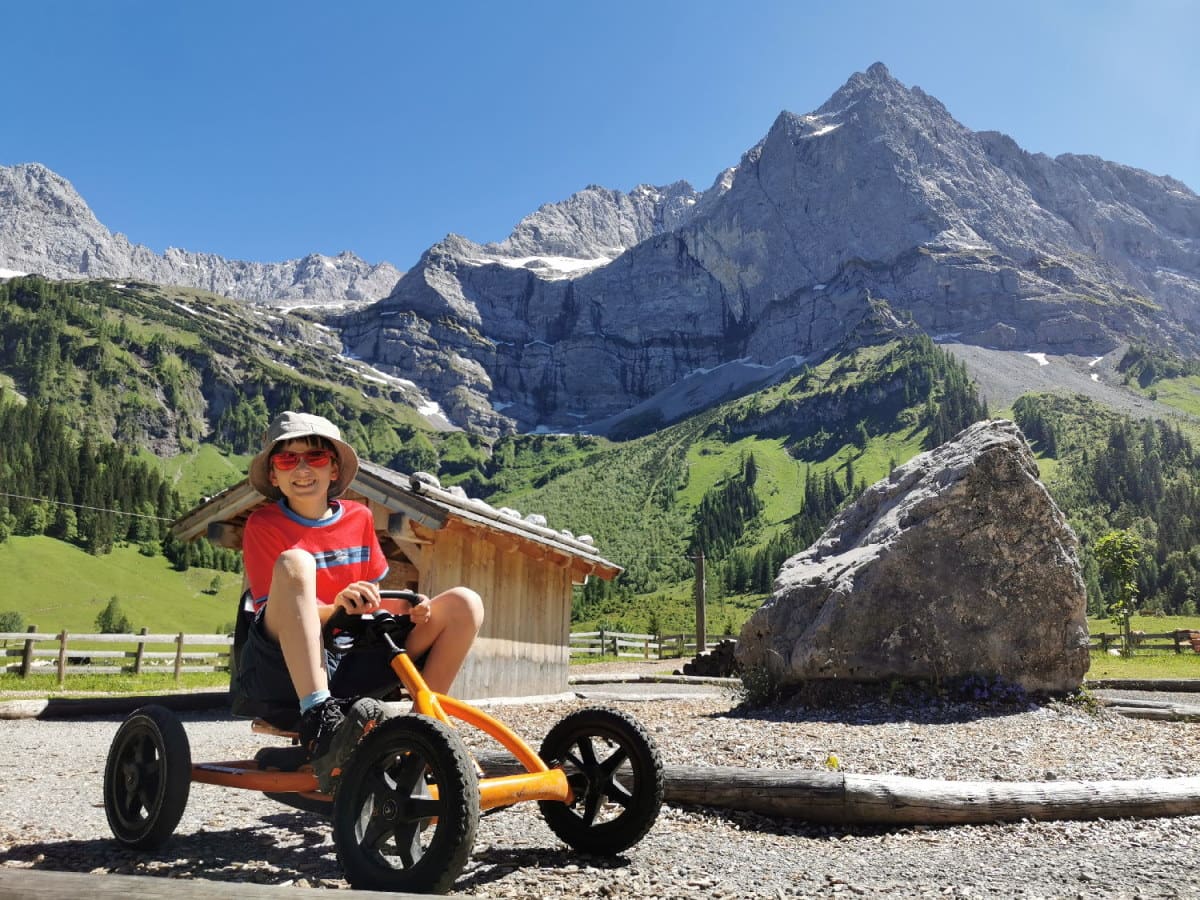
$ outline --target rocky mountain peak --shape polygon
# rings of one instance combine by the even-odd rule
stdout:
[[[0,270],[42,274],[53,279],[82,277],[127,279],[195,287],[254,302],[281,304],[339,304],[368,302],[386,296],[403,274],[386,262],[372,266],[346,250],[334,258],[316,254],[276,264],[228,260],[216,254],[198,253],[172,247],[160,255],[145,246],[132,244],[124,235],[110,233],[67,179],[38,162],[0,168]]]
[[[484,246],[446,240],[378,307],[347,318],[345,337],[353,352],[423,384],[458,421],[486,430],[587,427],[644,407],[700,373],[758,366],[773,372],[786,361],[818,357],[850,342],[875,339],[878,301],[884,301],[898,322],[992,348],[1100,355],[1131,336],[1200,349],[1200,211],[1195,195],[1169,180],[1090,158],[1030,155],[1001,134],[973,132],[955,120],[936,98],[896,80],[882,63],[852,75],[827,102],[808,115],[782,111],[765,135],[701,195],[685,184],[620,192],[593,185],[522,220],[505,241]]]
[[[620,191],[594,184],[522,217],[506,239],[482,245],[454,233],[428,249],[404,279],[390,266],[370,267],[347,252],[332,258],[315,254],[283,264],[238,263],[178,249],[159,255],[101,227],[67,183],[41,167],[0,171],[0,269],[190,284],[234,296],[300,303],[387,298],[339,318],[349,353],[420,385],[455,423],[487,432],[577,428],[614,420],[712,372],[734,387],[858,342],[879,339],[881,302],[896,322],[965,343],[1004,350],[1101,355],[1131,337],[1200,353],[1200,198],[1177,181],[1083,155],[1031,155],[1001,133],[972,131],[956,121],[937,99],[896,79],[881,63],[855,74],[813,113],[781,112],[764,136],[700,193],[685,182]],[[683,391],[658,409],[683,409]],[[718,391],[696,393],[712,403]]]
[[[652,235],[680,227],[687,221],[699,195],[685,180],[663,187],[641,184],[628,193],[592,184],[561,202],[546,204],[521,220],[505,241],[484,245],[484,253],[507,257],[559,257],[583,260],[609,260]]]

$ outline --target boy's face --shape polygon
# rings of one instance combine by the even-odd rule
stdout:
[[[308,450],[325,449],[319,440],[307,438],[289,440],[273,450],[270,471],[270,480],[288,500],[326,500],[331,483],[338,480],[340,474],[336,453],[330,452],[333,458],[327,465],[314,467],[302,458],[294,468],[283,470],[276,466],[273,458],[275,453],[286,452],[301,454]]]

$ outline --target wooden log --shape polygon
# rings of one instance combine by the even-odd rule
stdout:
[[[1157,721],[1200,722],[1200,707],[1166,705],[1153,707],[1138,705],[1116,703],[1106,707],[1112,712],[1131,718]]]
[[[1029,782],[948,781],[883,775],[859,775],[839,772],[708,767],[666,766],[666,802],[680,806],[704,806],[745,811],[828,824],[946,825],[1008,822],[1028,819],[1045,821],[1159,817],[1200,814],[1200,777],[1128,780]],[[480,754],[477,759],[488,776],[522,771],[515,760],[503,753]]]
[[[1086,782],[990,782],[929,780],[895,776],[870,776],[841,773],[759,770],[732,768],[671,767],[668,773],[666,799],[672,803],[732,808],[830,823],[923,824],[981,824],[1006,821],[1156,817],[1200,813],[1200,777]]]
[[[242,900],[276,900],[287,895],[280,886],[191,878],[178,878],[105,874],[102,878],[84,872],[61,872],[0,867],[0,897],[37,897],[41,900],[76,900],[82,896],[93,900],[127,900],[133,896],[145,900],[202,900],[222,896],[235,896]],[[418,900],[428,896],[402,892],[390,892],[387,896],[401,900]]]

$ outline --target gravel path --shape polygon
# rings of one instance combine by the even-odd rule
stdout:
[[[473,856],[455,889],[458,895],[535,898],[570,897],[672,898],[862,895],[983,897],[1200,897],[1200,816],[1126,821],[1022,823],[974,827],[839,828],[709,810],[666,807],[651,834],[621,858],[611,862],[572,853],[557,841],[530,803],[482,818]],[[724,765],[815,769],[833,753],[847,772],[971,780],[1083,780],[1200,775],[1200,724],[1134,720],[1063,705],[991,709],[946,703],[910,706],[867,703],[840,710],[789,707],[762,714],[742,714],[732,693],[689,698],[623,701],[621,707],[640,719],[654,736],[668,765]],[[161,853],[136,854],[119,850],[110,837],[100,799],[104,756],[119,722],[115,719],[67,722],[20,720],[0,724],[0,865],[65,871],[134,874],[344,889],[326,822],[249,793],[195,784],[177,834]],[[245,722],[194,713],[183,716],[195,760],[246,758],[270,739],[251,735]],[[585,700],[504,707],[496,714],[536,746],[551,724]]]

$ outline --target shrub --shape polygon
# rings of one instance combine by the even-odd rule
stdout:
[[[131,621],[122,611],[117,597],[114,596],[97,616],[95,623],[99,632],[103,634],[120,634],[131,633],[134,629]]]

